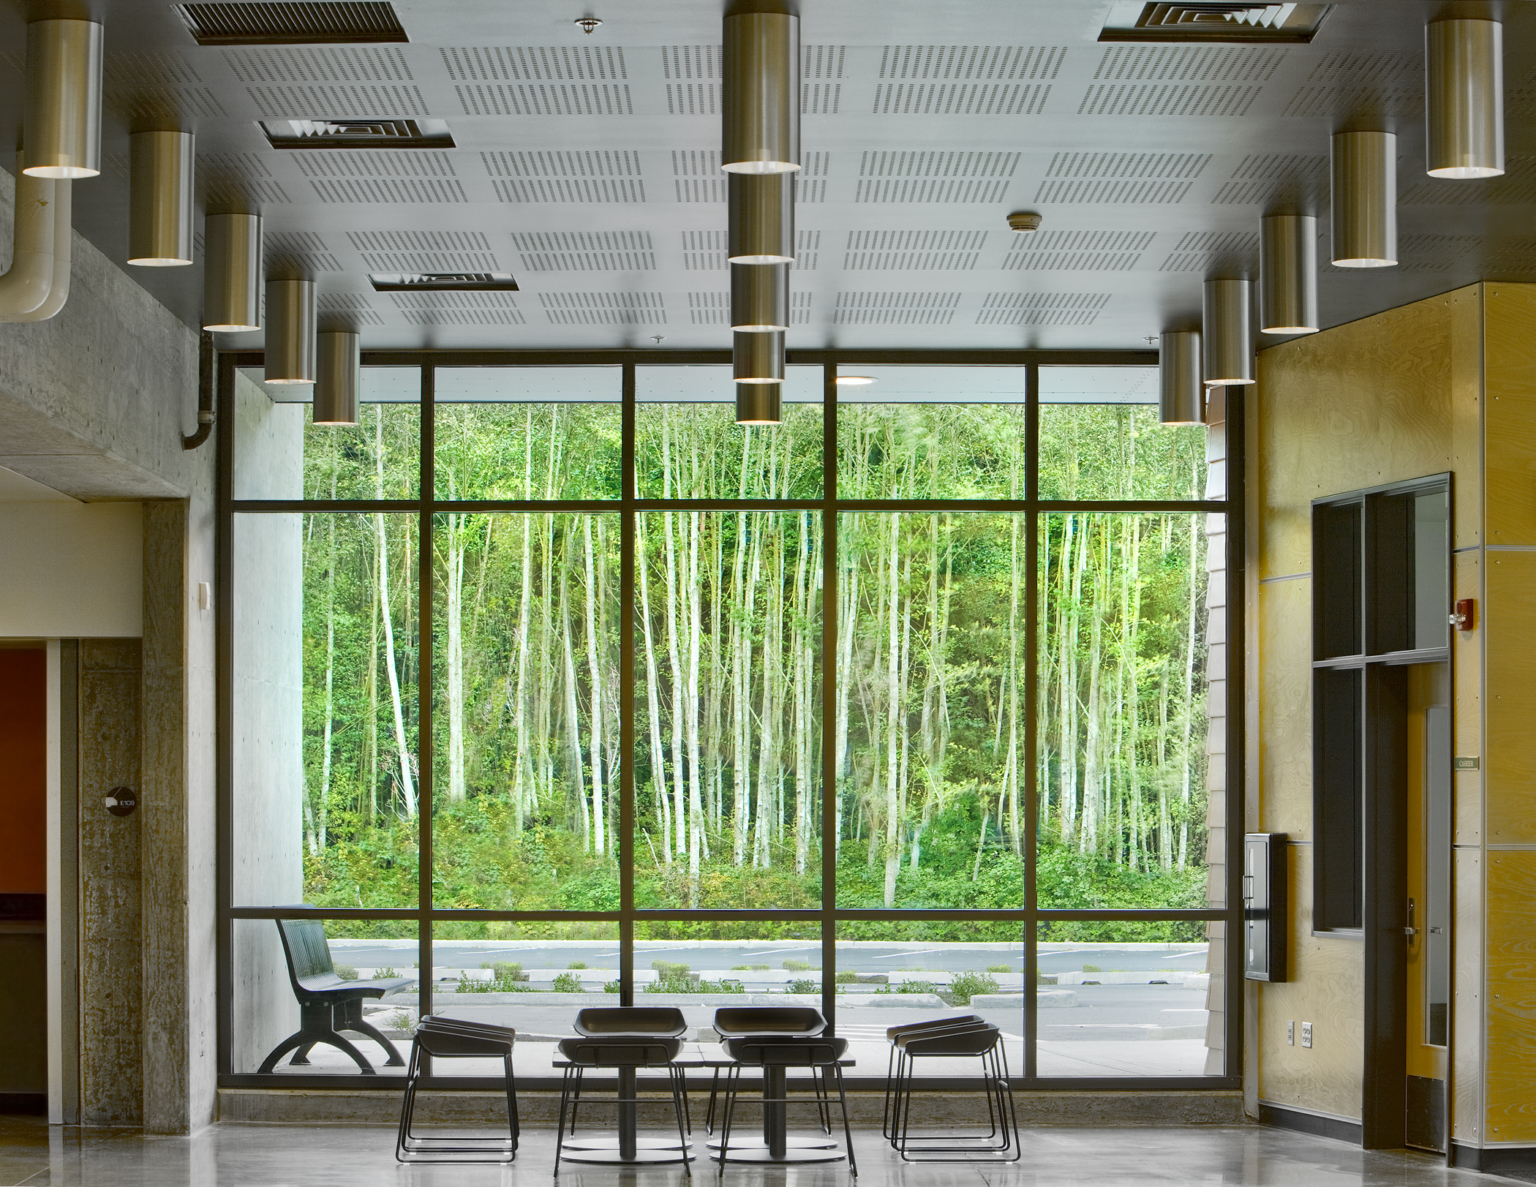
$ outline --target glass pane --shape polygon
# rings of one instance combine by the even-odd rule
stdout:
[[[436,488],[439,499],[618,499],[620,491],[621,368],[606,367],[444,367],[434,369]]]
[[[1206,923],[1094,923],[1042,923],[1038,952],[1037,1017],[1037,1069],[1040,1076],[1102,1077],[1195,1076],[1224,1074],[1221,975],[1211,975],[1223,947],[1219,938],[1205,939]],[[1159,932],[1171,938],[1152,939]]]
[[[420,370],[416,367],[367,367],[363,370],[358,426],[312,425],[312,388],[308,385],[263,385],[259,368],[242,370],[236,380],[236,458],[233,496],[238,499],[404,499],[418,496],[420,476]]]
[[[636,905],[641,908],[811,908],[820,906],[821,616],[821,518],[811,512],[670,513],[643,514],[637,520],[636,763]]]
[[[520,1076],[557,1076],[550,1062],[559,1053],[554,1040],[573,1034],[572,1024],[576,1011],[586,1006],[618,1005],[619,954],[618,925],[614,922],[440,922],[434,925],[433,1015],[515,1028],[519,1036],[514,1048],[514,1072]],[[499,1060],[455,1059],[440,1061],[434,1070],[437,1075],[499,1077],[504,1073]]]
[[[416,625],[417,521],[415,515],[328,513],[301,515],[236,515],[234,522],[234,715],[240,726],[232,739],[236,849],[233,882],[235,904],[278,905],[303,901],[324,907],[414,907],[417,901],[417,684],[419,653]]]
[[[510,910],[613,910],[618,908],[617,829],[619,815],[618,626],[619,518],[615,515],[445,514],[436,517],[434,532],[434,906]]]
[[[844,367],[838,381],[838,497],[845,499],[938,498],[1025,498],[1026,389],[1027,369],[1020,367]]]
[[[1039,494],[1042,499],[1117,499],[1191,500],[1205,497],[1207,480],[1206,429],[1202,426],[1165,426],[1158,423],[1158,371],[1156,367],[1041,367],[1040,372],[1040,459]]]
[[[322,922],[331,966],[344,980],[354,982],[378,981],[385,994],[362,1000],[362,1021],[378,1035],[347,1028],[340,1037],[354,1046],[376,1074],[402,1076],[409,1056],[410,1038],[418,1017],[419,979],[417,928],[415,921],[328,920]],[[294,994],[276,921],[236,919],[231,926],[233,973],[231,986],[233,1017],[238,1021],[231,1034],[231,1070],[237,1074],[258,1073],[269,1055],[300,1028],[300,1009]],[[334,1046],[321,1044],[311,1047],[296,1064],[292,1048],[280,1056],[270,1071],[279,1075],[368,1075],[347,1052]],[[392,1051],[400,1061],[392,1067],[386,1063]]]
[[[1209,589],[1224,590],[1225,572],[1211,570],[1206,530],[1219,534],[1222,518],[1195,513],[1165,514],[1078,513],[1042,516],[1039,548],[1038,903],[1042,908],[1199,908],[1207,905],[1208,860],[1221,862],[1220,853],[1209,853],[1207,766],[1222,756],[1207,754],[1208,720],[1224,703],[1223,649],[1207,646]]]
[[[1024,750],[1027,519],[1023,516],[964,513],[863,513],[840,515],[839,526],[838,787],[838,904],[845,907],[1018,908],[1023,906]]]
[[[1414,496],[1413,561],[1414,648],[1445,647],[1447,642],[1450,544],[1448,491],[1442,490]]]
[[[778,426],[739,426],[735,423],[734,386],[730,367],[708,366],[685,367],[643,366],[636,369],[637,414],[636,485],[639,498],[741,498],[808,499],[822,496],[823,446],[822,390],[825,370],[820,367],[788,367],[782,393],[781,422]]]

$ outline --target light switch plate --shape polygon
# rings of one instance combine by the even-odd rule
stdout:
[[[1301,1025],[1301,1045],[1305,1048],[1312,1048],[1312,1024],[1304,1021]]]

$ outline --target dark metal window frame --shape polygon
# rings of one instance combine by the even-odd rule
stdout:
[[[338,502],[234,499],[234,388],[237,368],[262,366],[262,351],[218,354],[218,459],[216,556],[217,802],[218,1083],[221,1088],[400,1089],[399,1077],[236,1073],[231,1068],[234,921],[293,917],[298,911],[233,905],[233,526],[235,514],[386,511],[416,513],[421,544],[430,542],[434,516],[442,511],[611,512],[621,516],[620,619],[632,618],[635,513],[653,510],[812,510],[820,513],[826,555],[835,556],[839,511],[979,511],[1027,514],[1025,751],[1037,750],[1039,516],[1052,512],[1195,512],[1226,515],[1227,688],[1226,787],[1229,820],[1244,802],[1244,535],[1243,388],[1227,388],[1226,499],[1173,501],[1039,500],[1039,368],[1043,366],[1153,366],[1156,351],[890,351],[790,350],[788,364],[823,366],[823,495],[813,500],[647,500],[634,497],[637,368],[648,366],[729,365],[729,351],[601,351],[364,351],[364,365],[421,367],[421,484],[418,499]],[[835,846],[821,845],[822,907],[808,910],[636,910],[632,854],[634,799],[632,763],[620,765],[620,910],[610,912],[510,911],[432,908],[432,829],[420,830],[417,907],[389,909],[316,908],[317,918],[416,921],[421,967],[431,967],[432,924],[457,920],[613,922],[620,942],[621,1003],[632,1004],[635,922],[710,919],[740,921],[814,920],[820,922],[824,1015],[836,1030],[836,930],[840,922],[1002,921],[1018,923],[1024,950],[1024,1067],[1014,1076],[1015,1087],[1035,1091],[1208,1091],[1240,1088],[1242,1043],[1241,828],[1227,828],[1225,907],[1186,910],[1040,909],[1035,906],[1036,813],[1025,813],[1025,906],[1017,910],[849,909],[836,906]],[[1188,1077],[1040,1077],[1036,1063],[1038,924],[1053,921],[1180,921],[1224,922],[1224,1075]],[[1019,500],[838,500],[836,458],[837,369],[840,365],[1012,366],[1026,368],[1026,498]],[[438,501],[434,481],[434,367],[616,365],[622,369],[622,493],[613,501]],[[836,686],[837,568],[831,564],[823,574],[822,714],[831,720]],[[419,697],[420,814],[430,820],[434,775],[431,697]],[[822,838],[835,828],[836,753],[833,731],[822,730]],[[432,677],[431,597],[418,598],[421,688],[430,688]],[[634,747],[633,681],[620,681],[620,751],[627,755]],[[634,672],[633,631],[620,634],[620,670]],[[418,547],[420,588],[432,588],[431,547]],[[439,1077],[434,1087],[466,1090],[485,1087],[479,1078]],[[852,1087],[879,1087],[884,1080],[873,1070],[848,1080]],[[1029,762],[1025,798],[1033,805],[1038,789],[1037,764]],[[557,1089],[559,1080],[524,1078],[524,1089]],[[421,1009],[431,1009],[431,979],[421,984]]]

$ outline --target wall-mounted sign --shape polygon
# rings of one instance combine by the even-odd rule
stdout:
[[[136,794],[132,789],[125,787],[115,787],[109,791],[104,801],[107,810],[115,816],[125,817],[131,814],[137,806],[138,800]]]
[[[1460,771],[1465,770],[1474,771],[1479,769],[1480,761],[1478,756],[1456,756],[1453,761],[1453,769]]]

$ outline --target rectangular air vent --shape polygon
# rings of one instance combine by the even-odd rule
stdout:
[[[285,119],[262,121],[260,125],[274,149],[419,149],[423,148],[444,149],[456,147],[445,122],[432,119]]]
[[[375,290],[381,292],[444,291],[519,291],[513,274],[496,272],[435,272],[431,273],[369,273],[369,280]]]
[[[390,3],[349,0],[342,2],[300,2],[189,3],[172,6],[200,46],[406,42],[408,38]]]
[[[1141,0],[1114,3],[1099,36],[1099,41],[1192,42],[1252,42],[1304,44],[1311,42],[1332,5],[1321,3],[1146,3]]]

